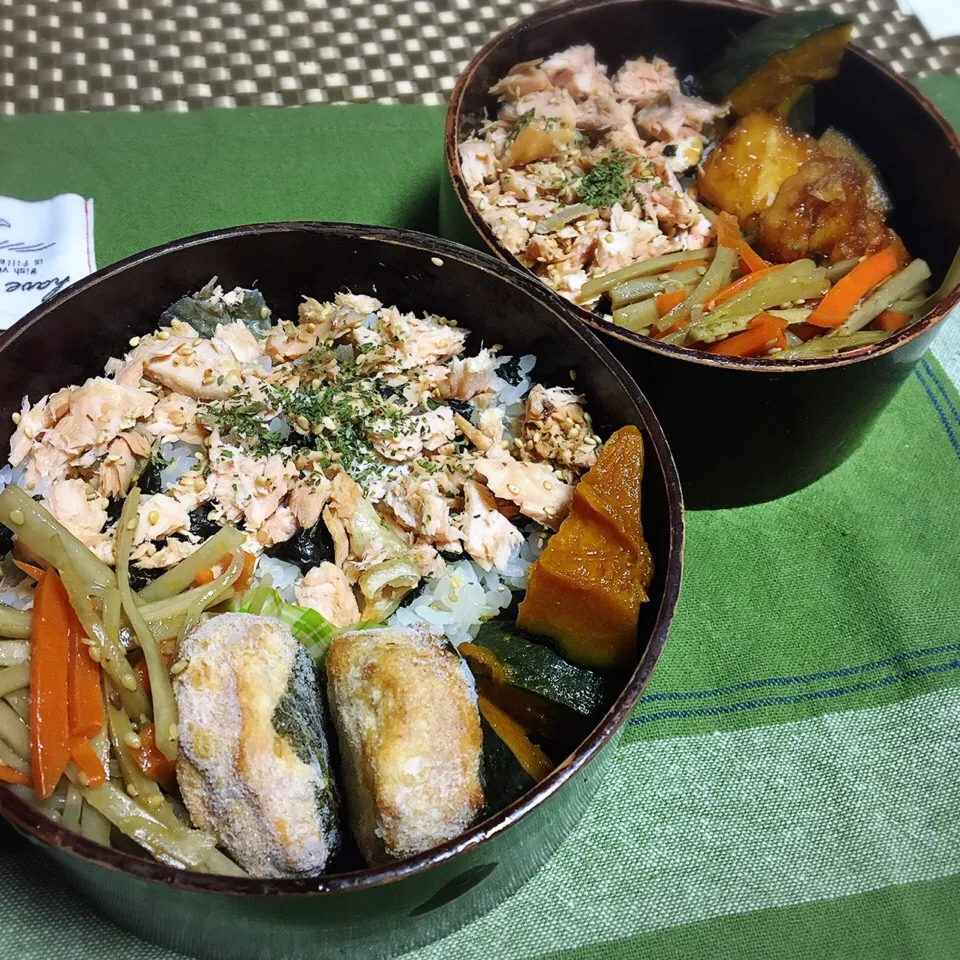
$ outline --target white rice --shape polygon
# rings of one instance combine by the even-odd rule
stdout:
[[[294,585],[301,577],[301,571],[296,565],[265,555],[260,555],[256,570],[258,582],[268,575],[271,577],[271,584],[280,594],[284,601],[291,604],[296,603],[294,591]]]
[[[181,441],[177,441],[173,443],[162,443],[160,449],[160,456],[169,463],[161,471],[161,488],[166,490],[175,485],[185,473],[197,467],[200,461],[198,455],[201,448]]]
[[[448,564],[444,575],[425,584],[421,592],[412,603],[397,610],[387,624],[398,626],[424,625],[435,633],[442,633],[455,645],[468,641],[475,636],[483,622],[496,616],[511,605],[512,591],[525,589],[528,569],[546,544],[545,531],[530,524],[527,537],[514,552],[504,570],[485,571],[475,562],[465,559]]]
[[[518,416],[523,410],[510,410],[516,405],[521,403],[533,385],[528,376],[536,364],[536,358],[532,355],[520,356],[518,364],[522,379],[515,386],[494,374],[491,382],[492,388],[497,393],[497,402],[507,408],[507,416],[512,417]],[[498,359],[497,368],[511,361],[513,357],[505,354]]]
[[[26,468],[22,466],[13,469],[8,463],[0,468],[0,492],[8,485],[17,485],[32,497],[47,497],[51,491],[52,478],[38,478],[33,489],[27,490],[25,480]]]

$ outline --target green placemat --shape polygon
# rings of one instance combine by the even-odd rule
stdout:
[[[659,667],[620,744],[617,761],[583,822],[543,872],[504,905],[464,930],[412,956],[426,958],[726,958],[931,958],[960,956],[960,783],[960,591],[960,395],[932,355],[905,384],[864,447],[830,477],[780,502],[739,510],[690,514],[685,587],[674,629]],[[101,264],[170,238],[235,223],[282,219],[338,219],[435,229],[443,112],[431,107],[369,107],[137,115],[43,116],[0,121],[0,193],[32,200],[67,190],[95,197],[97,257]],[[136,940],[96,917],[64,891],[44,864],[5,828],[0,833],[0,956],[166,960],[173,955]],[[960,81],[937,77],[922,84],[960,123]]]

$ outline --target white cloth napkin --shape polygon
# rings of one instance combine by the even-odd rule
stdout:
[[[30,202],[0,196],[0,330],[7,329],[32,309],[70,284],[96,270],[93,231],[93,200],[74,194],[63,194],[44,201]]]
[[[903,14],[916,16],[932,40],[937,41],[950,37],[960,36],[960,0],[897,0],[897,6]]]

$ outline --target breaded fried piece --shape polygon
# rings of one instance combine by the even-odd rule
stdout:
[[[312,660],[281,621],[247,614],[226,614],[213,617],[184,639],[179,651],[188,668],[173,680],[180,718],[180,752],[176,772],[184,802],[196,827],[214,834],[219,842],[249,874],[259,877],[312,876],[320,873],[339,847],[340,835],[327,744],[322,725],[321,691]]]
[[[334,641],[327,654],[328,697],[340,746],[344,786],[351,829],[367,862],[376,863],[420,852],[462,833],[476,817],[484,801],[480,775],[482,737],[474,685],[465,664],[446,641],[419,630],[385,628],[344,633]]]

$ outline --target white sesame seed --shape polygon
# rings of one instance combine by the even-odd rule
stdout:
[[[81,771],[78,775],[78,781],[82,787],[89,787],[91,782],[88,775]]]
[[[179,660],[173,664],[170,671],[172,675],[176,676],[184,672],[190,663],[186,660]]]
[[[444,261],[440,258],[435,256],[431,258],[431,263],[437,267],[441,267],[444,265]]]
[[[137,347],[140,343],[140,337],[136,336],[130,338],[129,343],[130,347]]]
[[[124,675],[121,679],[122,686],[129,691],[135,691],[138,685],[136,677],[132,672]]]
[[[124,744],[131,749],[140,749],[142,745],[142,742],[139,736],[133,731],[128,731],[124,737]]]
[[[155,510],[151,510],[148,515],[148,524],[153,525],[158,524],[160,517],[159,511]]]
[[[14,509],[9,516],[10,522],[17,526],[21,525],[26,521],[22,510],[18,509]]]
[[[22,419],[22,415],[18,412],[14,412],[11,417],[12,421],[15,425],[19,425]]]
[[[131,783],[126,785],[126,792],[131,798],[135,798],[139,795],[139,791],[135,784]]]

